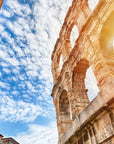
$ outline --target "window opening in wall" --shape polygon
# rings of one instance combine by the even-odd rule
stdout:
[[[79,34],[77,26],[75,25],[72,30],[71,33],[70,39],[71,41],[72,49],[74,47],[75,43],[75,42],[79,36]]]
[[[85,83],[86,89],[88,89],[87,95],[88,94],[89,101],[92,101],[97,95],[99,91],[99,89],[97,85],[97,82],[92,69],[93,68],[89,67],[86,73]]]
[[[74,66],[72,78],[72,93],[73,99],[71,100],[72,116],[73,121],[76,117],[76,115],[78,115],[89,103],[89,101],[86,88],[85,85],[85,81],[84,81],[86,76],[86,72],[89,67],[89,62],[88,60],[84,58],[85,59],[81,59],[77,64],[75,68]]]
[[[60,71],[62,69],[63,63],[63,59],[61,54],[59,64]]]
[[[98,0],[88,0],[88,4],[91,11],[93,11],[98,3],[100,1]]]
[[[70,119],[72,119],[72,112],[70,107]]]

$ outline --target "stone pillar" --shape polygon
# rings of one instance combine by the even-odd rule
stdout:
[[[65,62],[68,58],[69,54],[72,49],[71,43],[70,39],[65,39],[64,42],[64,46],[62,50],[63,62]]]

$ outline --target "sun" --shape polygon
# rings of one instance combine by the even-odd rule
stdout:
[[[112,58],[112,57],[114,53],[114,11],[113,11],[108,18],[104,24],[104,25],[101,31],[100,40],[99,38],[100,42],[100,48],[101,48],[103,52],[103,56],[104,55],[108,57]]]

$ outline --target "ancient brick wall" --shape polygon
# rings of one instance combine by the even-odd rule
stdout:
[[[114,139],[112,138],[113,128],[113,120],[111,120],[111,117],[114,117],[113,113],[114,109],[113,105],[114,99],[114,89],[113,91],[114,83],[114,48],[113,44],[114,32],[114,0],[100,0],[97,6],[93,12],[89,9],[88,0],[73,0],[72,5],[69,9],[65,18],[65,20],[61,30],[52,55],[52,69],[53,79],[54,85],[52,93],[53,100],[56,110],[57,122],[59,138],[59,144],[68,143],[74,143],[83,144],[80,141],[93,144],[95,143],[110,144]],[[91,66],[92,68],[100,91],[96,98],[93,101],[93,103],[90,103],[88,97],[84,79],[85,79],[87,69]],[[77,26],[79,32],[79,36],[76,41],[74,47],[71,46],[71,41],[70,37],[72,30],[75,25]],[[104,129],[106,129],[108,137],[111,130],[108,131],[108,124],[112,131],[110,137],[105,138]],[[108,110],[104,110],[106,104],[108,107],[112,107],[109,114]],[[60,59],[61,55],[63,62],[62,69],[60,69]],[[85,115],[83,123],[79,119],[80,114],[82,117]],[[80,125],[80,129],[74,126],[75,121]],[[74,137],[73,134],[80,135]],[[90,124],[85,123],[89,120]],[[103,138],[107,142],[103,142]],[[90,110],[86,111],[88,107]],[[110,113],[113,115],[110,117]],[[97,106],[99,102],[99,107]],[[78,117],[78,122],[76,120]],[[72,127],[72,129],[68,130]]]

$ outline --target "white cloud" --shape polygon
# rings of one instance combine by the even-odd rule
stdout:
[[[11,0],[7,0],[7,4],[6,2],[7,5],[12,11],[13,12],[21,16],[24,16],[25,17],[31,13],[31,10],[28,4],[22,5],[24,4],[19,3],[18,0],[13,0],[15,1]]]
[[[11,70],[7,68],[3,68],[3,71],[7,73],[8,75],[11,71]]]
[[[36,91],[35,90],[32,84],[28,81],[27,84],[28,89],[32,91]]]
[[[1,24],[0,26],[0,30],[1,32],[5,29],[4,28]]]
[[[1,78],[2,74],[0,71],[0,76]]]
[[[0,82],[0,87],[5,88],[6,88],[6,84],[2,82]]]
[[[50,123],[50,125],[48,126],[43,126],[34,124],[30,125],[29,126],[29,130],[27,132],[19,133],[17,137],[15,137],[16,140],[22,144],[56,144],[58,139],[57,136],[58,135],[57,130],[56,123]]]
[[[46,110],[43,110],[37,103],[37,105],[30,103],[26,103],[22,101],[16,101],[11,98],[10,98],[6,96],[5,97],[1,97],[0,108],[0,114],[1,120],[14,122],[21,121],[26,122],[24,123],[29,122],[31,122],[35,120],[38,116],[42,115],[42,113],[46,113]]]
[[[9,84],[5,82],[0,81],[0,88],[3,88],[9,90],[10,88]],[[1,94],[0,93],[0,95],[1,95]]]
[[[4,16],[10,18],[12,16],[11,12],[10,12],[6,10],[2,9],[2,12]]]

